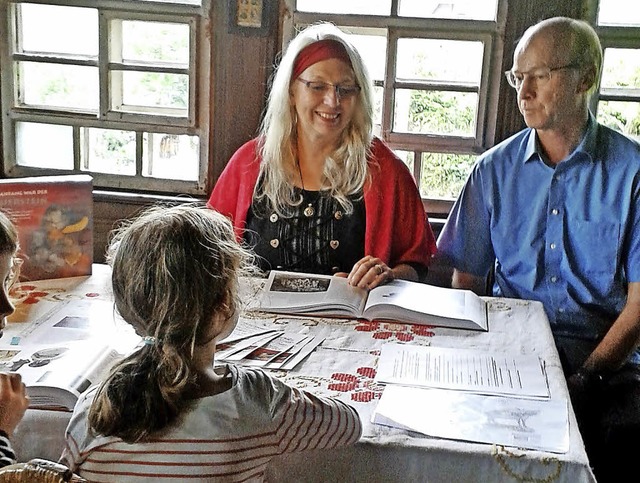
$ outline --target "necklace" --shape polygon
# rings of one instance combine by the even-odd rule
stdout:
[[[308,205],[303,211],[304,216],[308,218],[312,217],[315,213],[314,206],[313,208],[312,203],[308,203]],[[298,159],[296,163],[297,165],[298,171],[300,178],[303,192],[306,191],[304,186],[304,182],[302,174],[299,160]]]

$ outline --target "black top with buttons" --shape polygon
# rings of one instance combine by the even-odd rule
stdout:
[[[297,193],[302,194],[303,202],[299,205],[290,209],[291,216],[280,216],[269,207],[265,198],[258,202],[254,200],[247,216],[245,240],[254,250],[257,255],[257,263],[261,269],[267,271],[272,269],[332,275],[337,272],[349,272],[355,263],[364,256],[364,244],[366,215],[363,198],[355,196],[349,198],[353,204],[353,212],[348,216],[337,201],[323,192],[297,189]]]

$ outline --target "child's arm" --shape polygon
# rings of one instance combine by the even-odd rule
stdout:
[[[353,444],[359,440],[362,432],[362,423],[356,410],[347,404],[337,399],[317,396],[310,393],[285,386],[291,391],[288,406],[284,412],[283,423],[280,427],[282,432],[281,436],[280,447],[283,452],[294,452],[314,449],[331,448]]]

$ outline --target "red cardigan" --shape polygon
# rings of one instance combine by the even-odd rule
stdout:
[[[364,196],[366,218],[364,254],[380,258],[391,267],[404,263],[416,263],[428,266],[436,250],[436,243],[415,182],[406,165],[380,140],[375,137],[369,162],[371,181],[365,185]],[[252,202],[254,188],[259,174],[260,158],[257,152],[257,139],[253,139],[238,149],[232,157],[217,182],[207,204],[209,208],[217,210],[231,219],[238,239],[242,239],[248,211]]]

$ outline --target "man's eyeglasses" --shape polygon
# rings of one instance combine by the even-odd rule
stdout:
[[[346,99],[351,98],[359,93],[361,89],[357,84],[352,85],[334,84],[318,81],[310,81],[300,78],[295,79],[304,84],[311,92],[313,94],[320,96],[326,95],[329,89],[334,89],[336,94],[339,99]]]
[[[582,64],[576,63],[569,64],[553,68],[545,67],[537,68],[527,72],[522,72],[510,70],[505,72],[505,76],[509,85],[516,89],[520,89],[526,77],[533,81],[538,86],[544,85],[550,80],[553,72],[564,69],[571,69],[580,68]]]

